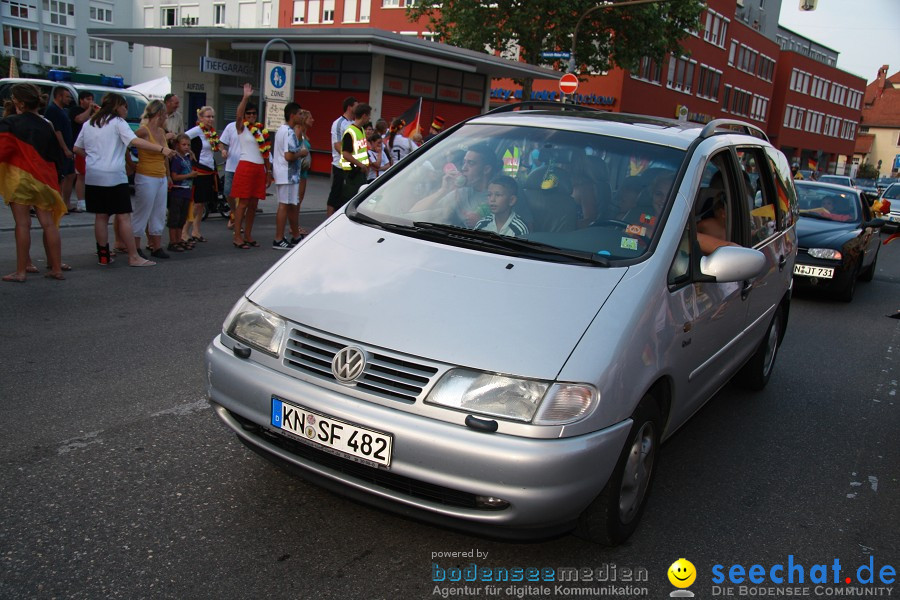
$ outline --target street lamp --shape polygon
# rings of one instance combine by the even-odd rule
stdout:
[[[614,8],[647,4],[651,4],[670,1],[671,0],[627,0],[620,2],[610,2],[592,7],[586,11],[579,17],[574,30],[570,55],[569,59],[567,73],[575,73],[576,60],[575,57],[576,45],[579,28],[586,17],[590,14],[598,10],[608,8]]]

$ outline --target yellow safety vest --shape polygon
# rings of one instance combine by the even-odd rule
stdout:
[[[350,134],[353,141],[353,157],[360,163],[368,165],[368,148],[364,132],[354,124],[350,124],[345,132]],[[343,150],[339,164],[343,170],[348,171],[352,169],[354,165],[343,157]]]

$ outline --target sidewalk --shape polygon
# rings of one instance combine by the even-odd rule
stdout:
[[[308,180],[306,192],[300,213],[324,213],[326,209],[326,202],[330,187],[330,177],[316,174],[312,174]],[[94,215],[90,213],[71,213],[63,216],[60,225],[61,230],[71,227],[94,227]],[[11,211],[3,205],[0,209],[0,232],[13,231],[14,223]],[[263,214],[274,214],[277,210],[277,202],[274,197],[274,186],[269,188],[268,193],[273,194],[259,204]],[[36,219],[32,219],[32,229],[40,229],[40,225]]]

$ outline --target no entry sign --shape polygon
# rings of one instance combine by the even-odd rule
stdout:
[[[562,76],[559,81],[559,88],[562,93],[567,94],[572,94],[577,90],[579,82],[577,76],[571,73],[567,73]]]

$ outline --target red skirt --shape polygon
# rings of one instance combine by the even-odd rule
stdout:
[[[238,199],[264,199],[266,196],[266,171],[264,165],[246,161],[240,161],[236,169],[232,182],[231,197]]]

